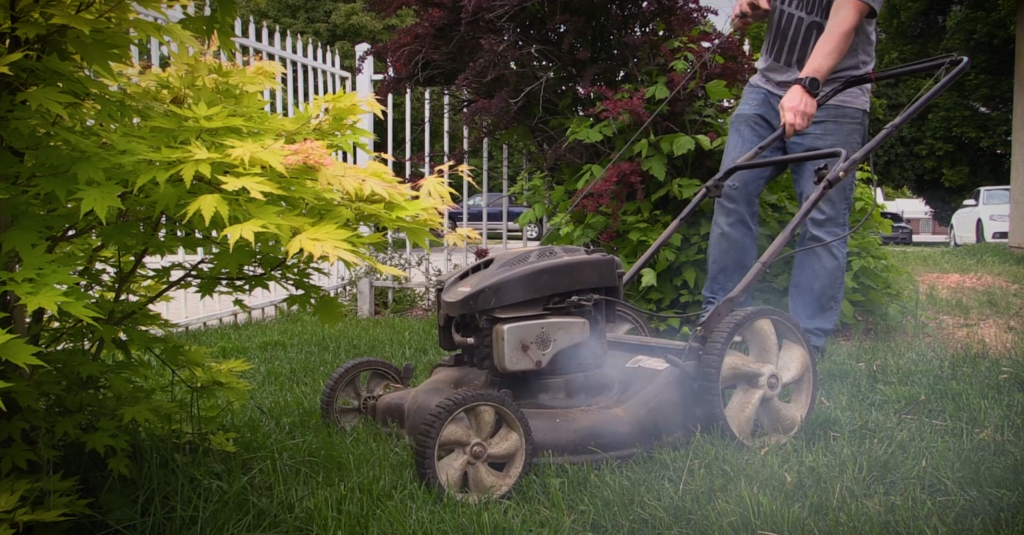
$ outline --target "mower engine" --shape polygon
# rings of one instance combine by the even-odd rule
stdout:
[[[608,324],[616,322],[615,303],[602,297],[622,300],[622,278],[625,274],[621,260],[600,249],[564,246],[544,246],[506,251],[450,274],[436,294],[439,346],[448,351],[459,351],[451,365],[468,365],[486,371],[493,377],[514,376],[525,374],[560,375],[590,371],[602,367],[607,357],[605,334]]]

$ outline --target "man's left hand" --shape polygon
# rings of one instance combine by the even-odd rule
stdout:
[[[780,119],[780,125],[785,127],[785,139],[790,139],[797,133],[801,132],[809,127],[817,111],[817,101],[802,86],[794,85],[784,96],[779,105]]]

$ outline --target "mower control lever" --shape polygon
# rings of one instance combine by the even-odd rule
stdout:
[[[882,142],[903,124],[918,113],[964,73],[971,61],[965,56],[944,55],[848,79],[818,99],[819,106],[829,101],[837,94],[856,86],[949,67],[955,65],[953,71],[949,73],[924,95],[920,97],[847,161],[845,151],[833,171],[823,170],[816,175],[816,186],[828,180],[825,190],[831,189],[835,184],[842,180]],[[824,159],[835,155],[834,151],[818,151],[753,161],[784,136],[784,127],[780,127],[759,145],[738,159],[736,164],[719,172],[700,189],[691,201],[635,263],[630,268],[623,279],[623,285],[629,285],[658,252],[708,197],[720,196],[725,183],[731,175],[741,170],[772,165]],[[795,225],[790,225],[777,241],[788,240],[797,225],[802,224],[803,218]],[[770,260],[762,265],[753,267],[748,276],[759,270],[766,270]],[[752,281],[745,278],[738,291],[743,292]]]
[[[814,184],[815,186],[820,185],[823,180],[828,176],[829,169],[827,162],[818,167],[815,171],[815,177]]]
[[[650,261],[653,257],[678,230],[683,222],[689,217],[706,198],[720,196],[726,182],[737,172],[751,169],[785,165],[838,157],[841,164],[847,157],[845,149],[827,149],[787,155],[751,161],[757,148],[749,154],[750,159],[738,163],[719,172],[704,185],[686,207],[637,261],[629,270],[623,280],[623,285],[628,285]],[[782,133],[782,128],[777,133]],[[771,139],[777,137],[773,135]]]

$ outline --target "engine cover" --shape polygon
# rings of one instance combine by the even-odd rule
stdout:
[[[438,300],[439,314],[451,316],[481,312],[549,296],[584,290],[610,290],[609,295],[617,295],[621,292],[620,283],[623,273],[621,260],[600,249],[564,246],[541,246],[504,251],[452,273],[446,279]]]
[[[551,358],[563,350],[588,339],[590,334],[590,322],[583,318],[569,316],[567,317],[548,317],[541,319],[510,322],[504,322],[494,327],[493,337],[495,366],[501,373],[509,373],[535,371],[546,367]]]

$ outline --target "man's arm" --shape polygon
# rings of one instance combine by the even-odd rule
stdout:
[[[861,20],[873,13],[873,8],[862,0],[835,0],[828,21],[805,66],[801,72],[801,76],[814,76],[823,82],[831,75],[835,68],[848,51],[857,27]],[[817,110],[817,102],[802,86],[794,85],[783,98],[779,105],[781,122],[786,128],[786,138],[790,139],[794,134],[803,131],[810,125]]]

